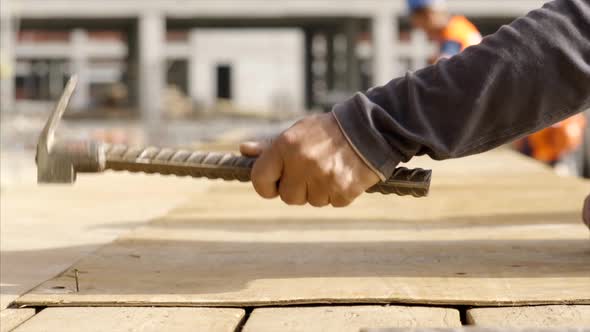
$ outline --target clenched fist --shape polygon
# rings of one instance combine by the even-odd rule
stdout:
[[[348,205],[356,198],[380,180],[377,174],[371,170],[353,149],[342,132],[333,114],[329,113],[304,118],[270,142],[248,142],[241,144],[240,151],[244,155],[258,158],[253,167],[251,178],[254,188],[261,197],[269,199],[279,196],[288,205],[303,205],[307,203],[316,207],[322,207],[330,204],[335,207],[343,207]]]

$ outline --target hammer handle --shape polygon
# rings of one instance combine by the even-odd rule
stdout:
[[[250,181],[250,173],[256,158],[245,157],[229,153],[203,152],[151,147],[145,148],[128,147],[123,145],[105,146],[106,160],[106,169],[118,171],[141,172],[150,174],[155,173],[166,175],[201,177],[212,179],[222,179],[228,181],[236,180],[243,182]],[[432,171],[421,169],[409,169],[401,167],[396,169],[389,179],[368,189],[367,193],[394,194],[404,196],[424,197],[428,195]]]

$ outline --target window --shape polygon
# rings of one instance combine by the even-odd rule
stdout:
[[[221,99],[232,100],[232,69],[230,65],[218,65],[216,70],[217,82],[217,98]]]

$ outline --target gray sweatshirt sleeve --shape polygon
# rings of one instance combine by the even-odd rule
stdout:
[[[384,86],[374,88],[365,93],[358,93],[349,100],[334,107],[333,112],[342,130],[357,151],[382,178],[389,177],[398,163],[407,161],[416,155],[427,154],[436,160],[460,157],[482,152],[541,129],[568,117],[590,106],[590,0],[558,0],[546,4],[542,9],[535,10],[483,40],[481,44],[467,49],[457,56],[390,82]]]

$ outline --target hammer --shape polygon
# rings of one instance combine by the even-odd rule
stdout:
[[[250,181],[250,173],[256,159],[228,153],[190,151],[177,149],[150,147],[145,148],[120,145],[110,145],[94,140],[69,140],[56,138],[55,133],[75,88],[77,80],[74,75],[68,82],[63,93],[45,125],[38,140],[36,156],[38,183],[75,183],[77,173],[99,173],[107,170],[152,173],[200,178],[221,179],[228,181],[235,180],[243,182]],[[411,195],[415,197],[426,197],[430,188],[431,171],[422,169],[409,169],[401,167],[396,169],[389,179],[370,188],[367,192],[384,194]]]

